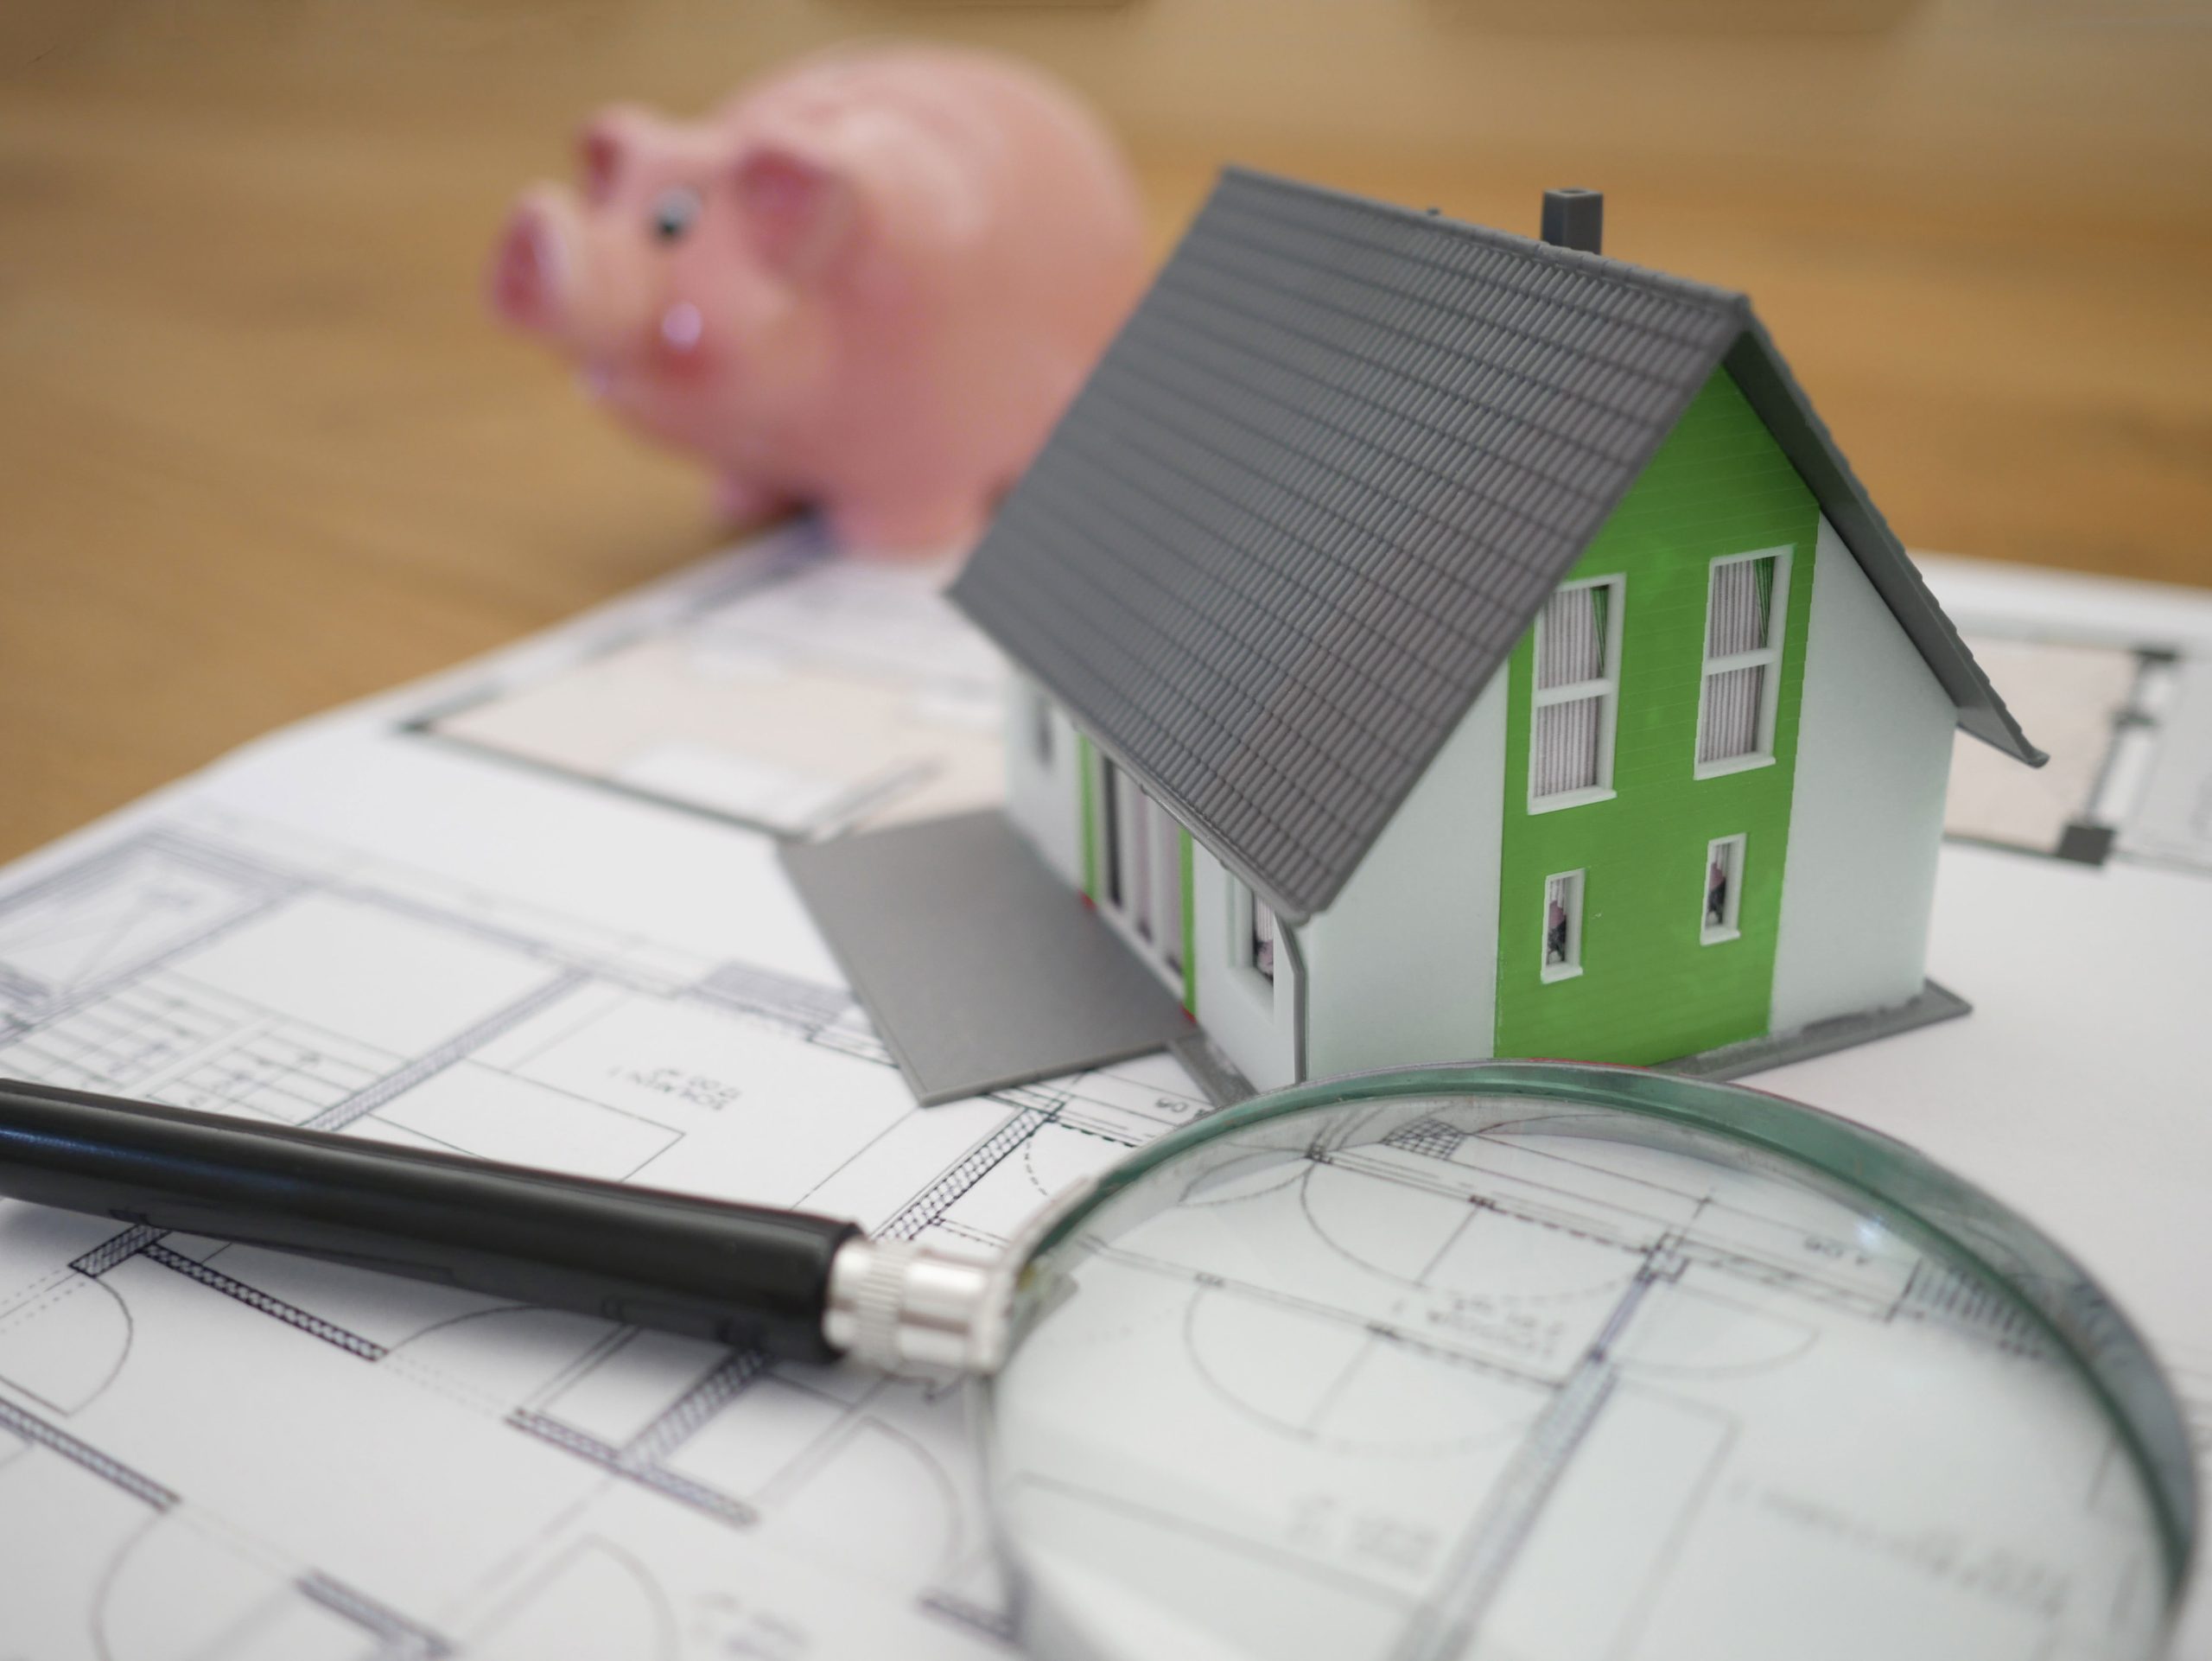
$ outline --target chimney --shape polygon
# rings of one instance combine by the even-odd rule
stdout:
[[[1547,243],[1596,254],[1601,251],[1604,198],[1601,191],[1581,188],[1549,189],[1544,193],[1541,224],[1541,239]]]

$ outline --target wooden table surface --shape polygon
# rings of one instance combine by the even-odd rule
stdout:
[[[490,324],[478,298],[480,260],[513,189],[564,162],[560,124],[509,102],[344,100],[88,74],[22,80],[0,91],[0,856],[13,856],[276,725],[497,645],[702,555],[724,539],[691,468],[635,444],[588,410],[550,359]],[[1609,189],[1608,251],[1748,290],[1900,534],[1918,546],[2187,582],[2212,581],[2212,232],[2201,212],[2054,220],[2033,190],[1960,206],[1938,191],[1876,191],[1846,173],[1788,190],[1741,160],[1690,169],[1611,154],[1599,179],[1561,179],[1555,156],[1497,154],[1457,161],[1274,143],[1243,148],[1244,158],[1484,221],[1530,228],[1542,184],[1592,181]],[[1138,146],[1162,247],[1203,192],[1217,149]]]

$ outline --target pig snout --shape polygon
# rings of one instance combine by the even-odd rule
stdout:
[[[586,387],[597,396],[621,377],[702,374],[728,354],[708,349],[708,320],[701,307],[672,285],[647,246],[557,186],[533,188],[518,201],[493,250],[486,283],[489,305],[506,322],[546,340],[583,371]]]
[[[572,333],[580,239],[577,210],[556,188],[542,186],[525,194],[517,203],[495,247],[486,279],[487,296],[494,313],[513,326],[538,334],[563,338]]]

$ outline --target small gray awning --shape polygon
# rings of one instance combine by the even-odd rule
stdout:
[[[782,860],[847,976],[923,1104],[936,1104],[1160,1051],[1196,1030],[1179,1003],[1105,921],[1046,866],[996,808],[811,844],[785,844]]]

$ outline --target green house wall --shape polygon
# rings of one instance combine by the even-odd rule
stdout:
[[[1535,814],[1528,811],[1534,630],[1510,656],[1502,848],[1495,1053],[1649,1064],[1764,1034],[1768,1029],[1818,519],[1815,500],[1723,369],[1715,372],[1567,579],[1624,576],[1612,799]],[[1791,552],[1772,765],[1702,780],[1694,776],[1709,566],[1713,557],[1787,545]],[[1546,983],[1541,977],[1545,880],[1553,873],[1585,870],[1580,976]],[[1700,944],[1706,853],[1712,839],[1740,833],[1747,837],[1738,895],[1738,939]]]

